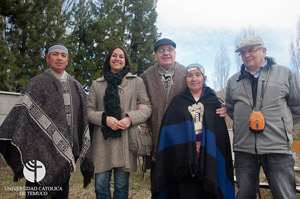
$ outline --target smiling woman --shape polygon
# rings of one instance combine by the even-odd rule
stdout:
[[[195,99],[197,101],[200,97],[202,93],[203,84],[204,84],[206,80],[205,71],[203,67],[199,64],[192,64],[187,67],[186,82],[188,88]]]
[[[186,67],[186,78],[187,88],[182,92],[174,97],[167,109],[162,122],[156,154],[156,162],[153,167],[151,181],[153,198],[183,199],[188,196],[189,199],[204,198],[219,199],[224,198],[233,199],[235,194],[233,183],[233,170],[230,143],[225,120],[216,113],[216,109],[221,107],[219,100],[213,91],[205,85],[205,69],[199,64],[192,64]]]
[[[92,143],[92,149],[95,172],[95,190],[97,198],[111,198],[110,184],[112,173],[114,171],[114,198],[128,198],[129,184],[129,173],[137,170],[137,156],[133,154],[129,151],[128,134],[128,128],[132,125],[137,125],[145,121],[150,117],[151,113],[150,103],[143,80],[135,75],[130,74],[130,64],[128,56],[125,50],[122,46],[115,46],[110,51],[105,60],[103,68],[104,77],[98,78],[92,85],[87,100],[87,109],[89,122],[95,125]],[[137,101],[144,105],[142,109],[136,110]],[[131,111],[131,99],[133,102],[134,107]],[[135,91],[132,91],[132,84],[135,84]]]
[[[113,52],[111,57],[110,60],[111,71],[114,73],[117,73],[121,71],[125,66],[125,56],[123,50],[119,48],[116,48]]]

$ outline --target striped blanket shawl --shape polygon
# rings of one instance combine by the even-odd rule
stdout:
[[[168,183],[179,181],[188,175],[197,177],[202,183],[202,188],[218,198],[234,198],[233,169],[230,142],[225,120],[216,114],[216,109],[220,107],[220,103],[217,97],[209,87],[204,87],[204,96],[199,100],[204,106],[203,126],[202,135],[202,140],[200,150],[200,158],[197,157],[195,131],[194,122],[192,116],[188,110],[188,107],[196,103],[188,88],[181,93],[174,97],[166,112],[162,123],[156,156],[156,162],[153,171],[152,184],[152,193],[159,198],[167,198],[167,192]]]

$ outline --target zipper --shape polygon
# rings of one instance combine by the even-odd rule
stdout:
[[[260,102],[261,104],[260,105],[262,109],[262,104],[264,92],[265,82],[265,80],[262,80],[262,85],[261,89]]]
[[[285,133],[288,146],[290,145],[290,139],[289,141],[287,130],[285,121],[284,117],[281,117],[281,119],[283,123],[284,131]]]

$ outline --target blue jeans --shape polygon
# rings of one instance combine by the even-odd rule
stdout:
[[[129,174],[131,173],[123,171],[122,168],[114,168],[111,170],[109,170],[102,173],[97,173],[95,176],[95,186],[96,198],[99,199],[111,199],[110,183],[111,179],[112,172],[114,169],[114,191],[113,198],[116,199],[128,199],[129,185]]]
[[[260,167],[262,166],[264,172],[268,181],[271,191],[272,195],[274,199],[296,199],[296,182],[294,170],[294,164],[295,162],[292,155],[284,154],[269,154],[259,155],[251,154],[240,152],[235,152],[235,168],[237,180],[238,188],[236,199],[256,199],[258,186],[259,186],[259,179]]]

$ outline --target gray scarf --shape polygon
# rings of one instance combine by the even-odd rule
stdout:
[[[173,78],[175,71],[176,64],[173,65],[173,66],[169,68],[170,69],[166,71],[165,69],[160,66],[158,68],[159,75],[160,75],[162,79],[163,87],[164,87],[166,96],[168,96],[170,91],[170,89],[173,83]]]

